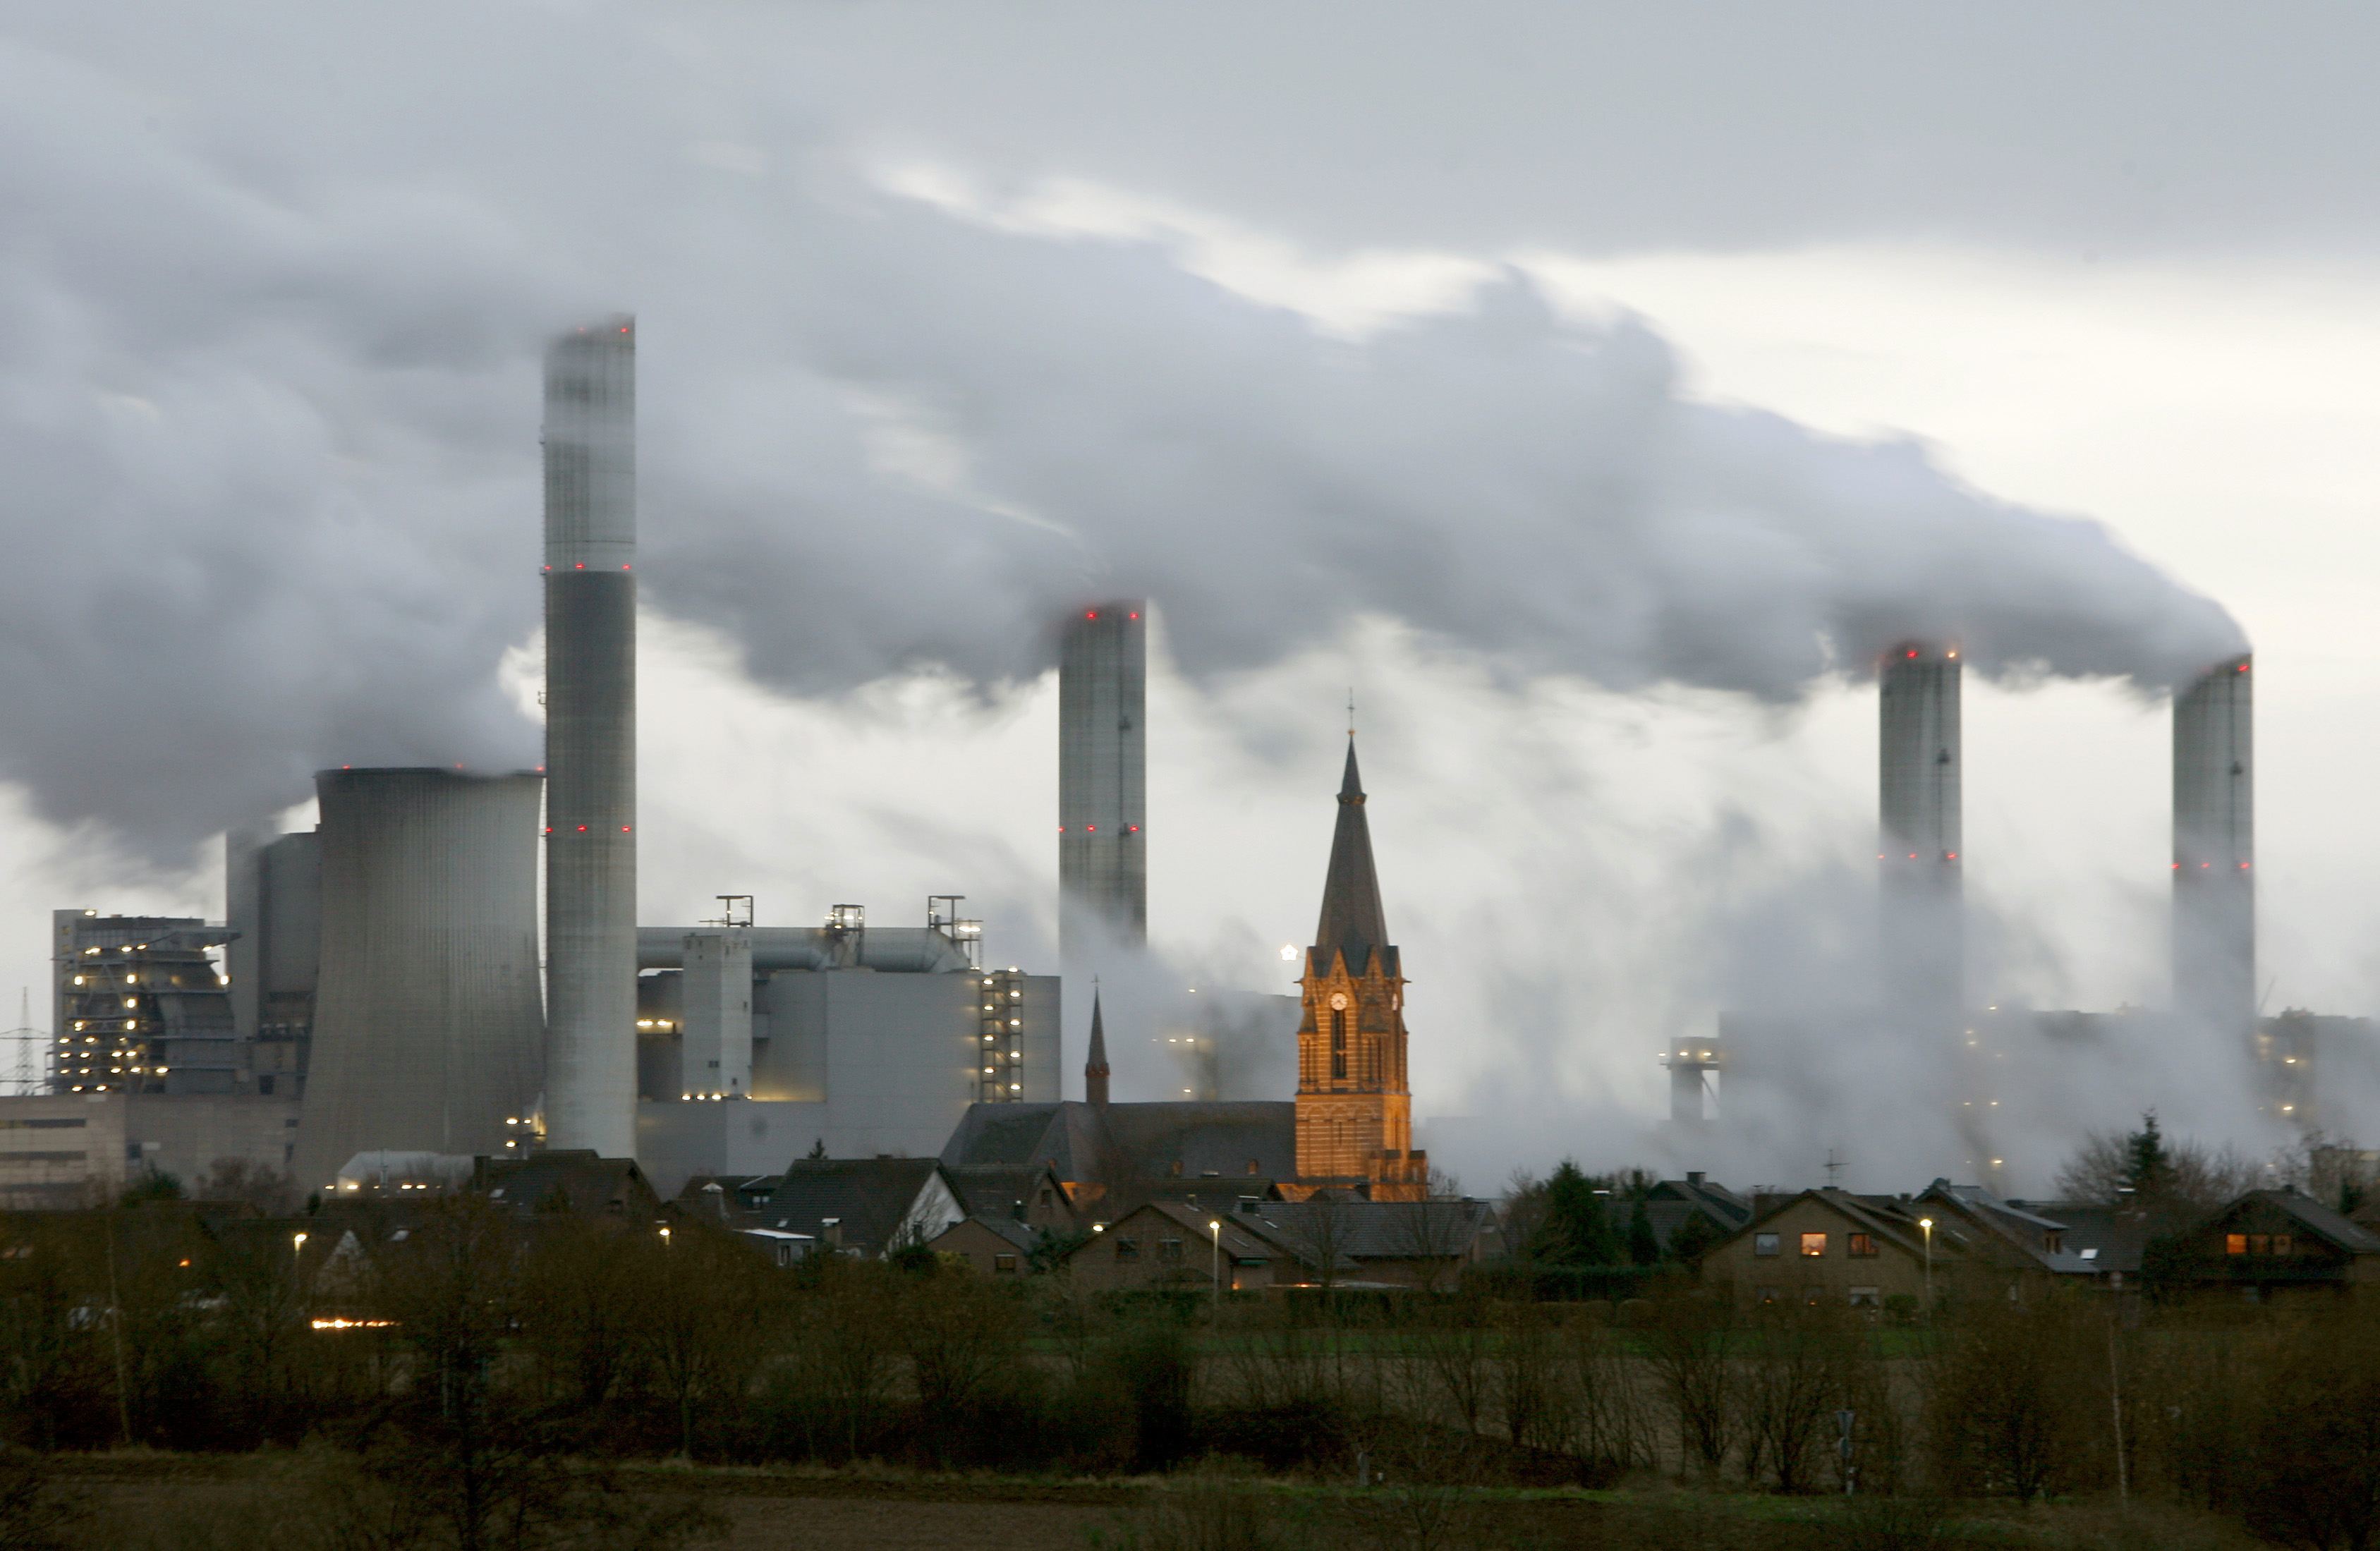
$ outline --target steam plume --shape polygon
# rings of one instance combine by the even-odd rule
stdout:
[[[235,134],[243,100],[288,89],[272,61],[184,72],[170,118],[139,76],[18,46],[0,51],[0,190],[19,236],[0,246],[0,440],[12,563],[0,572],[0,768],[57,821],[99,820],[159,856],[304,793],[311,768],[346,763],[528,763],[536,743],[494,691],[493,662],[535,619],[537,344],[565,319],[629,306],[645,320],[644,470],[653,605],[730,630],[759,680],[798,694],[832,693],[904,670],[941,669],[996,691],[1053,660],[1047,623],[1088,591],[1154,596],[1194,676],[1261,667],[1366,615],[1390,616],[1514,674],[1571,673],[1621,689],[1672,681],[1783,702],[1902,638],[1958,639],[1975,672],[2110,675],[2161,687],[2243,645],[2232,621],[2087,522],[2012,507],[1961,487],[1913,445],[1830,442],[1775,417],[1690,402],[1670,349],[1643,325],[1566,322],[1518,273],[1484,285],[1468,309],[1347,342],[1185,273],[1158,248],[1000,232],[822,172],[770,176],[785,148],[716,151],[716,112],[686,79],[624,93],[552,91],[567,64],[523,45],[439,98],[361,94],[338,136]],[[604,178],[576,176],[589,145],[608,156]]]

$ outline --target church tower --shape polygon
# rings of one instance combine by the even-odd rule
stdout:
[[[1413,1151],[1400,951],[1389,942],[1353,740],[1351,736],[1318,931],[1305,959],[1295,1118],[1296,1163],[1302,1183],[1317,1188],[1333,1184],[1366,1186],[1373,1199],[1418,1199],[1427,1192],[1427,1157]]]

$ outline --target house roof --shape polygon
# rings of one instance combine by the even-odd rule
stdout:
[[[940,1244],[942,1239],[967,1224],[973,1224],[1001,1239],[1021,1252],[1030,1254],[1039,1243],[1041,1235],[1031,1227],[1010,1217],[983,1214],[972,1214],[945,1229],[928,1243],[929,1249]]]
[[[471,1185],[492,1203],[520,1216],[543,1211],[565,1211],[584,1215],[647,1215],[658,1210],[660,1199],[633,1159],[602,1157],[591,1150],[564,1149],[535,1153],[525,1158],[487,1158],[478,1161]]]
[[[1335,1264],[1342,1268],[1363,1261],[1452,1257],[1466,1254],[1489,1224],[1493,1210],[1487,1202],[1467,1199],[1411,1202],[1311,1200],[1261,1203],[1254,1212],[1235,1212],[1230,1220],[1266,1238],[1307,1265],[1317,1265],[1327,1251],[1335,1254]]]
[[[844,1245],[873,1253],[884,1248],[934,1180],[951,1182],[937,1160],[929,1158],[804,1159],[792,1163],[780,1176],[746,1184],[740,1226],[771,1228],[824,1237],[827,1219],[838,1221]],[[689,1181],[688,1190],[698,1189],[700,1181]]]
[[[2049,1270],[2062,1274],[2099,1274],[2114,1267],[2099,1265],[2099,1255],[2082,1254],[2087,1245],[2066,1242],[2066,1223],[2003,1199],[1978,1185],[1960,1185],[1938,1178],[1915,1199],[1921,1207],[1929,1202],[1957,1213],[1975,1226],[1978,1230]]]
[[[2252,1191],[2227,1205],[2210,1222],[2208,1227],[2219,1229],[2249,1206],[2262,1204],[2284,1213],[2307,1230],[2338,1249],[2353,1254],[2380,1254],[2380,1237],[2293,1187]]]
[[[1227,1213],[1201,1211],[1178,1202],[1159,1201],[1148,1203],[1111,1224],[1108,1232],[1129,1231],[1127,1225],[1148,1214],[1184,1230],[1201,1242],[1213,1242],[1208,1224],[1219,1224],[1222,1252],[1237,1259],[1273,1259],[1286,1252],[1269,1237],[1254,1231],[1245,1218]]]
[[[2095,1275],[2135,1275],[2141,1270],[2143,1252],[2153,1231],[2145,1215],[2134,1209],[2098,1203],[2029,1203],[2060,1224],[2063,1230],[2063,1251],[2077,1269]]]

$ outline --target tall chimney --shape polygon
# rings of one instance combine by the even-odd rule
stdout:
[[[629,1157],[634,1150],[636,950],[635,749],[635,474],[633,319],[620,317],[560,336],[545,357],[545,430],[547,1038],[546,1133],[552,1148],[590,1148],[604,1157]]]
[[[1062,968],[1071,976],[1094,973],[1111,943],[1142,945],[1147,939],[1146,805],[1146,602],[1128,600],[1086,606],[1068,621],[1062,643],[1060,681],[1060,853]]]
[[[1883,988],[1888,1015],[1925,1034],[1949,1034],[1964,1013],[1965,960],[1961,851],[1961,668],[1956,649],[1907,642],[1887,656],[1880,676],[1880,872],[1883,937]]]
[[[2244,655],[2216,666],[2177,693],[2173,707],[2173,975],[2176,1011],[2246,1040],[2252,1034],[2256,1012],[2253,876],[2252,658]]]

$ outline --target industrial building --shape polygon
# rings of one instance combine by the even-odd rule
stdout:
[[[1058,977],[980,965],[981,923],[958,916],[955,895],[930,902],[925,927],[869,927],[863,906],[836,904],[818,928],[761,927],[731,919],[692,927],[643,928],[638,935],[638,1156],[664,1193],[692,1175],[771,1172],[820,1146],[832,1157],[933,1157],[972,1104],[1000,1107],[1053,1102],[1060,1095],[1062,998]]]
[[[242,1062],[225,978],[210,954],[231,936],[227,928],[193,918],[106,915],[88,909],[53,912],[53,1088],[63,1093],[226,1094],[233,1092]]]
[[[537,818],[541,783],[534,773],[481,775],[435,768],[323,770],[318,777],[322,903],[319,987],[295,1169],[301,1184],[322,1185],[355,1153],[380,1148],[470,1156],[503,1152],[508,1126],[533,1108],[540,1087],[543,1025],[537,972]]]
[[[300,1097],[310,1057],[320,963],[322,897],[320,836],[310,830],[275,836],[242,829],[226,836],[226,898],[229,938],[225,951],[235,1034],[242,1043],[254,1094],[260,1097]]]

